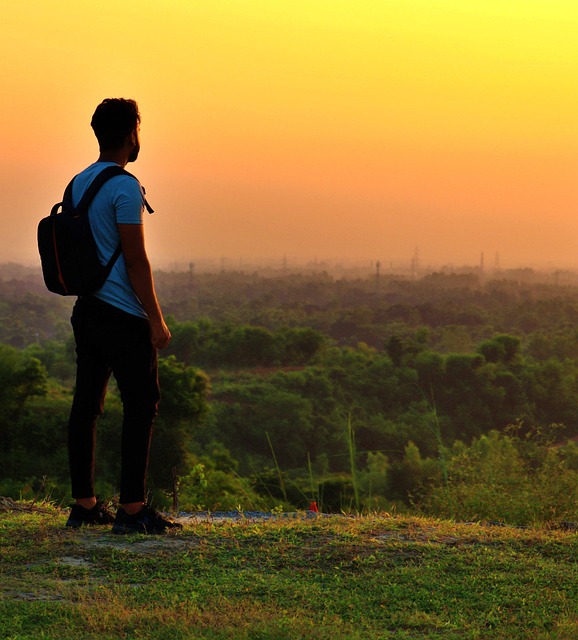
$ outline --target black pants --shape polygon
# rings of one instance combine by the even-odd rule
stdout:
[[[76,343],[77,363],[76,389],[69,420],[68,438],[72,493],[73,499],[94,497],[94,465],[97,419],[103,410],[107,386],[111,373],[116,378],[123,406],[123,423],[122,427],[120,500],[121,504],[144,501],[146,492],[146,477],[152,428],[160,397],[158,381],[157,350],[151,345],[148,321],[93,298],[78,298],[71,319]]]

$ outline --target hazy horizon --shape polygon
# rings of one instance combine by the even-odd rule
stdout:
[[[478,265],[482,254],[489,269],[499,254],[500,267],[578,267],[578,48],[575,43],[578,5],[567,0],[546,3],[535,0],[364,0],[325,0],[278,3],[261,0],[174,1],[162,6],[152,0],[87,1],[71,9],[67,0],[26,0],[3,7],[4,35],[0,42],[3,88],[0,104],[0,207],[3,213],[0,262],[36,263],[36,224],[61,197],[69,178],[95,160],[99,151],[89,124],[94,108],[105,96],[135,97],[142,112],[142,153],[137,163],[127,166],[142,182],[156,214],[145,219],[148,250],[155,267],[206,259],[251,260],[280,259],[410,262],[417,248],[421,265]]]
[[[258,272],[263,271],[295,273],[305,271],[313,273],[318,272],[363,274],[372,275],[378,272],[382,275],[393,274],[404,274],[419,277],[434,273],[481,273],[487,276],[504,275],[528,270],[537,274],[552,274],[565,272],[578,275],[578,264],[518,262],[504,264],[499,257],[493,256],[489,261],[487,256],[478,256],[478,260],[458,261],[425,262],[419,258],[419,253],[404,259],[395,260],[369,259],[358,257],[347,258],[320,256],[311,257],[281,255],[277,256],[198,256],[188,259],[178,259],[154,260],[153,271],[176,272],[216,273],[225,272]],[[40,274],[40,259],[34,258],[28,261],[18,260],[0,260],[0,271],[5,270],[10,271],[11,267],[36,270]]]

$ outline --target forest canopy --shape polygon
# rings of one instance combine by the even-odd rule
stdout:
[[[158,502],[178,499],[181,509],[306,508],[314,499],[329,511],[365,508],[423,510],[463,517],[530,518],[530,512],[492,499],[476,472],[496,478],[494,493],[519,490],[524,505],[537,482],[565,482],[565,491],[577,483],[578,456],[572,439],[578,435],[578,284],[501,274],[482,279],[477,273],[429,273],[421,277],[381,276],[336,277],[328,273],[158,272],[154,277],[173,336],[170,347],[161,353],[160,374],[163,393],[153,444],[149,483]],[[58,500],[67,498],[66,422],[74,383],[74,349],[68,321],[73,301],[46,293],[38,272],[0,270],[0,493],[15,496],[49,489]],[[99,459],[97,470],[101,493],[111,496],[117,491],[120,402],[113,382],[98,429]],[[532,494],[532,518],[552,516],[553,502]],[[558,516],[569,518],[577,500],[575,491],[556,507]],[[517,476],[499,479],[500,470]]]

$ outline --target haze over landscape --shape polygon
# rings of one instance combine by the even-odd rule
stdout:
[[[410,261],[417,247],[422,263],[478,263],[483,251],[489,265],[497,254],[503,266],[521,265],[578,267],[578,46],[578,5],[571,0],[328,0],[280,2],[265,0],[100,1],[26,0],[17,3],[0,0],[3,28],[0,46],[3,91],[0,100],[0,207],[2,214],[0,261],[37,262],[36,224],[58,199],[71,176],[96,159],[97,145],[89,125],[93,110],[105,96],[135,97],[142,112],[142,152],[137,164],[127,167],[140,178],[157,213],[146,220],[148,249],[156,266],[207,258],[249,260],[270,258]]]

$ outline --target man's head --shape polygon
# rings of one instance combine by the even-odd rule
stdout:
[[[119,98],[106,98],[96,109],[90,122],[99,143],[100,151],[108,152],[120,150],[129,140],[134,147],[129,158],[130,163],[137,159],[140,148],[139,135],[140,115],[137,104],[134,100]]]

